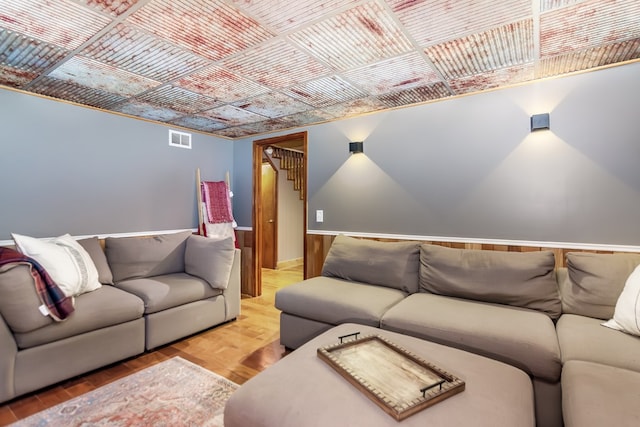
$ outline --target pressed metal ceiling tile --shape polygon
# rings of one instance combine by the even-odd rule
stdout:
[[[313,110],[311,111],[307,111],[287,116],[287,118],[290,122],[292,126],[300,126],[322,122],[324,122],[330,119],[334,118],[334,116],[330,114],[326,113],[322,110]]]
[[[174,120],[183,114],[179,112],[168,108],[157,107],[151,104],[137,101],[129,101],[125,103],[117,106],[112,110],[147,119],[165,122]]]
[[[275,118],[311,109],[312,107],[304,103],[298,101],[288,96],[278,92],[271,92],[266,94],[262,95],[243,101],[234,104],[234,106],[271,118]]]
[[[444,98],[451,96],[451,92],[445,83],[440,82],[435,84],[426,86],[418,87],[397,92],[389,93],[380,96],[377,98],[388,107],[398,107],[406,105],[430,101],[432,100]]]
[[[536,77],[547,77],[611,64],[640,58],[640,38],[632,40],[589,49],[579,52],[573,52],[565,55],[561,55],[543,59],[540,63]]]
[[[228,128],[220,130],[215,132],[218,136],[230,138],[239,138],[246,137],[252,135],[256,133],[253,129],[246,129],[239,127],[231,127],[233,128]]]
[[[170,122],[175,125],[198,130],[205,132],[211,132],[222,129],[227,127],[227,125],[209,118],[196,115],[189,116],[184,116]]]
[[[79,85],[69,81],[65,81],[47,77],[43,77],[30,86],[30,91],[40,94],[73,102],[99,108],[108,108],[117,103],[124,101],[126,99],[116,94],[106,92],[101,90]]]
[[[38,76],[36,72],[27,71],[7,66],[0,63],[0,85],[4,85],[9,87],[20,88],[24,87]]]
[[[175,84],[189,90],[209,96],[225,102],[231,102],[268,92],[268,88],[218,67],[213,66],[199,71],[179,80]]]
[[[252,134],[270,132],[277,130],[289,128],[292,126],[290,122],[287,118],[279,118],[277,119],[271,119],[259,122],[249,124],[238,127],[237,129],[244,131],[248,131]]]
[[[265,120],[268,118],[230,105],[227,105],[219,107],[200,113],[199,115],[211,118],[220,122],[224,123],[229,126],[238,126],[244,124]]]
[[[198,94],[194,93],[178,87],[169,86],[165,86],[150,91],[136,98],[136,99],[147,102],[153,105],[171,109],[191,114],[204,110],[207,110],[221,105],[220,101]]]
[[[412,49],[412,45],[393,19],[378,3],[370,2],[354,8],[304,29],[290,35],[291,39],[307,49],[314,55],[337,69],[344,70],[364,65],[407,52]]]
[[[111,22],[111,19],[89,9],[78,5],[68,0],[47,1],[29,0],[0,0],[0,23],[2,27],[67,49],[72,50],[78,47]]]
[[[136,75],[109,65],[104,64],[81,56],[76,56],[49,74],[52,77],[60,80],[72,82],[82,86],[84,86],[123,96],[130,96],[138,94],[158,85],[159,82]]]
[[[138,3],[138,0],[84,0],[83,3],[96,9],[114,16],[118,16],[127,11],[132,6]]]
[[[324,113],[336,118],[343,118],[357,115],[389,108],[383,102],[373,97],[369,97],[367,98],[363,98],[331,106],[323,109]]]
[[[365,94],[342,79],[337,76],[333,76],[316,80],[299,85],[287,90],[291,95],[307,103],[316,107],[322,107],[350,100],[360,98],[365,96]]]
[[[540,11],[546,11],[573,4],[580,2],[585,0],[540,0]]]
[[[438,75],[422,56],[415,51],[404,56],[393,58],[345,73],[344,76],[370,95],[379,95],[384,93],[417,87],[432,83],[440,80]]]
[[[495,88],[504,85],[508,85],[533,80],[535,76],[535,66],[531,63],[521,65],[498,69],[450,80],[448,82],[450,86],[456,94],[462,94],[474,92],[485,89]]]
[[[540,44],[541,56],[545,57],[589,48],[604,44],[623,41],[640,37],[640,1],[634,0],[609,1],[591,0],[542,14],[540,18]]]
[[[312,21],[322,17],[329,10],[333,10],[358,3],[360,0],[330,0],[319,2],[316,0],[245,0],[233,0],[232,2],[238,7],[256,17],[258,21],[269,27],[279,31],[289,31],[301,25]]]
[[[525,20],[459,39],[426,48],[425,52],[430,59],[446,79],[453,79],[520,64],[533,61],[533,20]]]
[[[218,60],[264,41],[273,36],[256,21],[221,0],[156,0],[146,5],[129,17],[128,21],[158,36],[171,41],[209,59]]]
[[[160,81],[167,82],[206,66],[210,61],[158,38],[120,23],[108,33],[82,51],[81,54],[102,62]]]
[[[64,58],[69,53],[66,50],[25,36],[21,34],[6,30],[0,29],[0,64],[21,70],[35,73],[44,71]]]
[[[321,75],[329,73],[329,69],[297,48],[282,40],[278,40],[268,45],[252,49],[240,55],[223,62],[223,66],[265,86],[273,88],[281,88],[295,85]]]
[[[532,0],[511,0],[495,1],[491,0],[456,2],[445,0],[420,1],[412,0],[387,0],[393,10],[418,44],[424,46],[457,38],[462,35],[484,31],[491,28],[528,17],[532,14]]]

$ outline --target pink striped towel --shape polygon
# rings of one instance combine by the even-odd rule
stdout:
[[[225,181],[209,182],[206,181],[201,183],[203,202],[205,205],[209,224],[210,223],[229,223],[234,221],[232,212],[228,186]]]

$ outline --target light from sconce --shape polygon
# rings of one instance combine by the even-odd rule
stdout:
[[[361,141],[357,142],[350,142],[349,145],[349,149],[350,153],[354,154],[357,153],[363,153],[363,142]]]
[[[542,114],[536,114],[531,116],[530,128],[531,132],[539,130],[550,129],[550,118],[549,113],[544,113]]]
[[[268,146],[265,150],[265,151],[268,155],[272,155],[273,151],[273,148],[270,146]]]

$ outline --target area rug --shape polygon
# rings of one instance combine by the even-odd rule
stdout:
[[[226,401],[239,385],[180,357],[174,357],[55,406],[12,424],[17,427],[30,426],[119,426],[196,426],[223,427],[223,412]]]

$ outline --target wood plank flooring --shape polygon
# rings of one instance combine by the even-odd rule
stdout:
[[[274,307],[275,293],[280,288],[302,280],[303,276],[302,266],[279,270],[264,269],[262,273],[262,296],[253,298],[243,297],[241,304],[241,314],[236,321],[230,322],[133,358],[109,366],[13,400],[0,406],[0,426],[4,426],[89,391],[139,370],[175,356],[179,356],[198,364],[237,383],[242,384],[286,355],[286,350],[279,344],[279,311]]]

